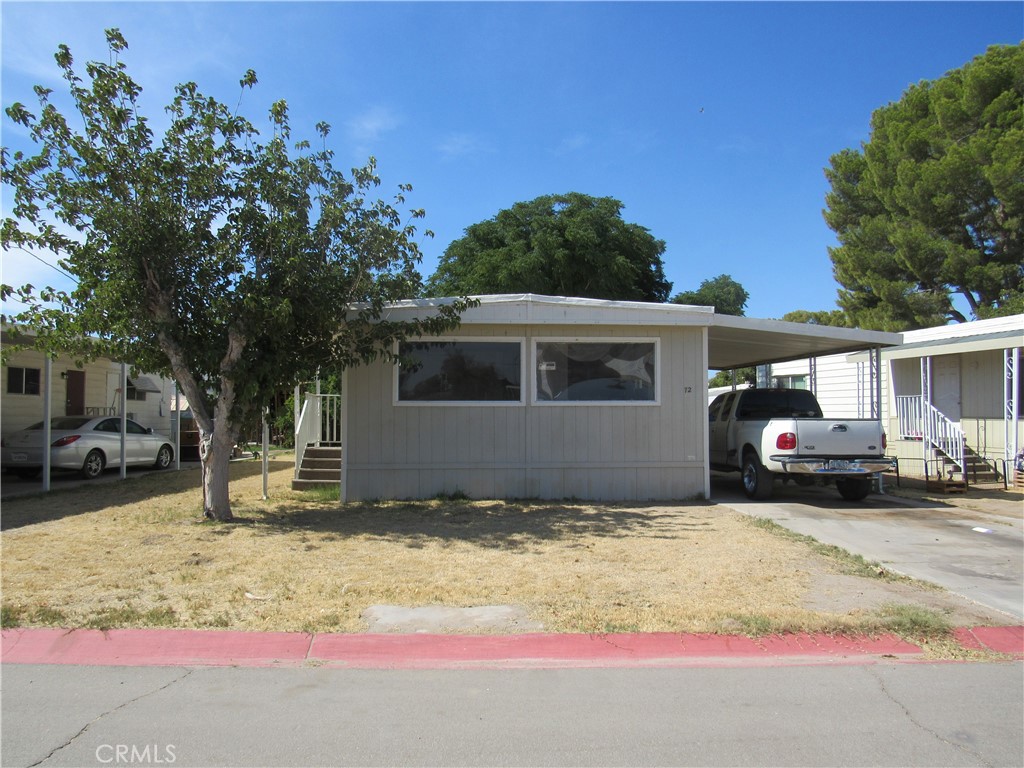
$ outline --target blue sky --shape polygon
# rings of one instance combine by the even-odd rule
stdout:
[[[571,191],[621,200],[624,216],[666,242],[665,269],[675,291],[696,289],[702,281],[727,273],[749,290],[748,317],[780,317],[791,310],[833,310],[837,293],[827,249],[836,242],[821,215],[827,187],[823,172],[831,155],[868,140],[871,111],[900,98],[908,85],[958,68],[994,44],[1017,44],[1024,38],[1024,4],[1017,2],[810,3],[670,2],[452,3],[428,2],[18,3],[2,3],[2,103],[34,103],[32,84],[59,85],[52,53],[66,42],[79,62],[106,58],[103,29],[118,26],[131,46],[123,59],[145,92],[144,106],[156,125],[176,83],[193,80],[207,93],[233,105],[239,98],[238,79],[252,67],[261,83],[243,97],[242,111],[261,128],[269,104],[283,97],[290,105],[295,138],[312,138],[321,119],[333,125],[331,144],[344,168],[375,155],[388,197],[403,182],[414,186],[408,205],[427,210],[424,226],[437,234],[422,243],[424,277],[431,275],[442,251],[467,228],[522,200]],[[62,285],[59,273],[22,254],[4,254],[2,282]],[[3,145],[24,147],[25,137],[4,117]]]

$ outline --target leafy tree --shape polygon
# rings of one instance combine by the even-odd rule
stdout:
[[[874,112],[870,140],[860,151],[848,149],[833,156],[825,172],[831,186],[824,215],[829,226],[836,232],[840,246],[829,250],[840,287],[838,303],[856,327],[898,331],[969,319],[953,305],[952,296],[961,296],[975,319],[1024,311],[1024,51],[1024,44],[1015,46],[993,46],[982,56],[937,80],[910,86],[901,99]]]
[[[702,306],[714,306],[716,313],[743,317],[749,295],[742,285],[734,280],[728,275],[724,274],[710,280],[703,281],[697,290],[681,292],[674,296],[671,301],[678,304]]]
[[[399,324],[381,319],[385,302],[414,295],[420,286],[415,266],[420,257],[412,221],[424,214],[413,210],[406,221],[398,210],[409,187],[403,184],[393,203],[369,199],[380,181],[371,162],[347,176],[334,168],[326,123],[316,126],[323,146],[314,151],[306,141],[289,146],[291,132],[285,101],[270,108],[271,137],[264,141],[250,122],[188,83],[178,86],[168,112],[171,124],[159,140],[139,111],[140,90],[118,57],[128,46],[117,29],[106,31],[111,60],[86,64],[86,80],[81,79],[66,45],[55,54],[75,107],[70,120],[50,100],[51,91],[38,86],[39,117],[18,102],[6,110],[11,119],[28,129],[39,150],[34,156],[2,149],[2,181],[13,193],[13,217],[2,222],[2,245],[55,254],[78,285],[71,293],[3,286],[4,298],[15,294],[30,307],[11,319],[32,326],[40,347],[124,360],[141,369],[172,374],[194,410],[201,438],[205,516],[229,520],[228,462],[241,425],[282,387],[286,388],[319,365],[351,366],[391,352],[393,340],[454,327],[466,303],[456,301],[431,319]],[[240,82],[243,89],[256,85],[251,69]]]
[[[716,313],[737,316],[744,316],[749,293],[729,275],[723,274],[715,278],[703,281],[697,290],[680,292],[672,298],[672,302],[683,305],[710,306],[715,308]],[[734,375],[737,383],[748,382],[753,383],[756,379],[756,369],[751,366],[730,371],[718,371],[709,382],[710,387],[728,386],[732,383]]]
[[[626,223],[621,217],[622,203],[610,197],[596,198],[578,193],[543,196],[499,212],[494,218],[467,227],[464,237],[449,244],[426,287],[427,295],[438,296],[527,292],[550,295],[659,302],[665,301],[672,285],[664,276],[662,258],[666,245],[637,224]]]
[[[820,311],[797,310],[783,315],[782,320],[792,322],[833,327],[850,327],[848,319],[846,315],[842,310]]]

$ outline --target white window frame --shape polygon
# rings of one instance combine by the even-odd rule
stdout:
[[[661,336],[631,337],[600,336],[586,337],[534,337],[531,344],[530,373],[529,385],[532,405],[543,407],[656,407],[661,405],[662,388],[661,383]],[[654,400],[585,400],[571,401],[538,399],[537,375],[538,345],[547,343],[640,344],[654,344]]]
[[[404,401],[400,400],[399,380],[401,365],[397,363],[393,365],[393,398],[392,402],[395,407],[453,407],[457,408],[472,407],[524,407],[527,402],[525,393],[529,383],[526,379],[527,373],[526,338],[519,336],[510,337],[504,336],[453,336],[451,337],[426,337],[418,339],[409,339],[394,344],[393,350],[397,358],[400,348],[400,343],[446,343],[450,342],[471,343],[475,342],[486,343],[515,343],[519,345],[520,368],[520,395],[518,400]]]

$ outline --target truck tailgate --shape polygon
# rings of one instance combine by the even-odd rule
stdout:
[[[868,456],[880,456],[884,451],[882,441],[882,432],[880,422],[870,419],[824,419],[809,420],[797,419],[797,455],[825,455],[837,457]]]

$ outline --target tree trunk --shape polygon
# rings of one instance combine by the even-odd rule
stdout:
[[[201,434],[200,455],[202,463],[203,489],[203,512],[205,518],[220,521],[229,521],[233,519],[230,503],[229,487],[230,460],[232,455],[233,443],[229,431],[225,430],[215,430],[213,434]]]

